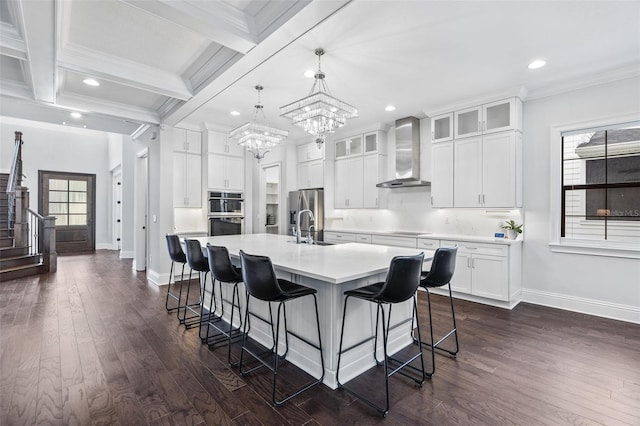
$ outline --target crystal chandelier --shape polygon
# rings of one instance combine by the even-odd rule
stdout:
[[[236,139],[239,145],[245,147],[254,155],[259,163],[267,152],[287,138],[288,131],[278,129],[269,126],[263,111],[263,106],[260,100],[260,93],[264,87],[260,85],[256,85],[255,88],[258,93],[258,101],[255,107],[254,117],[252,122],[248,122],[233,130],[229,134],[229,138]]]
[[[356,108],[332,96],[325,80],[325,74],[322,72],[320,63],[321,57],[325,52],[322,48],[317,48],[314,53],[318,56],[318,70],[315,75],[315,80],[312,88],[308,96],[285,106],[281,107],[281,115],[292,119],[292,123],[314,136],[315,140],[319,148],[325,142],[327,134],[335,132],[335,129],[343,126],[348,118],[358,117],[358,113]]]

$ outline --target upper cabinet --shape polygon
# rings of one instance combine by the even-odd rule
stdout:
[[[433,143],[449,141],[453,139],[453,121],[454,123],[453,113],[447,113],[432,118],[431,123],[432,141]]]
[[[228,140],[226,133],[208,130],[206,133],[208,150],[207,163],[207,181],[209,190],[235,191],[244,192],[244,148],[232,140]]]
[[[207,137],[208,153],[221,154],[239,157],[244,157],[244,148],[232,140],[229,140],[226,133],[219,132],[209,130],[211,131],[207,131]]]
[[[454,112],[454,135],[455,139],[477,136],[483,134],[499,132],[509,130],[522,130],[522,101],[518,98],[514,97],[461,110]],[[432,135],[434,141],[436,141],[435,135]],[[442,123],[440,127],[445,127]],[[446,140],[440,138],[437,140]],[[431,128],[435,131],[435,127]]]
[[[384,132],[374,131],[338,140],[335,143],[334,188],[334,208],[339,209],[368,208],[380,208],[385,207],[376,184],[386,179],[386,141]]]
[[[432,206],[439,207],[517,208],[522,206],[522,101],[516,97],[506,99],[435,116],[431,119],[432,131]]]
[[[173,203],[174,207],[191,207],[200,208],[202,205],[202,180],[201,175],[202,165],[202,156],[201,158],[202,146],[201,133],[196,131],[174,128],[173,137]]]
[[[297,157],[298,161],[297,170],[297,189],[311,189],[324,187],[324,144],[319,148],[315,141],[297,146]]]

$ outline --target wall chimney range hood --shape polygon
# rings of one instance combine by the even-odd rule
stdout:
[[[396,137],[395,146],[396,157],[395,166],[395,179],[377,184],[376,186],[382,188],[395,188],[425,186],[430,186],[431,182],[424,181],[420,180],[420,123],[418,119],[414,117],[407,117],[396,121],[395,126],[395,133]]]

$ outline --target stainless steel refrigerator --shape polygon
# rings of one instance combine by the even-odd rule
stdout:
[[[324,193],[323,189],[311,189],[305,190],[293,191],[289,193],[289,203],[288,207],[289,211],[288,234],[293,235],[293,230],[296,226],[297,215],[300,210],[308,209],[313,212],[314,219],[311,223],[309,214],[303,214],[300,222],[301,235],[303,238],[307,236],[310,225],[314,225],[311,235],[315,241],[324,241]]]

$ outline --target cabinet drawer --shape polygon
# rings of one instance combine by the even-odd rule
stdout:
[[[458,246],[458,253],[477,254],[507,257],[508,255],[508,246],[499,244],[487,244],[461,241],[443,240],[440,246],[443,247],[451,247]]]
[[[413,248],[417,247],[417,238],[406,237],[392,236],[372,235],[372,244],[393,246],[402,247]]]
[[[372,236],[369,234],[356,234],[356,242],[361,243],[371,244],[372,240]]]
[[[417,239],[417,248],[421,249],[434,250],[440,247],[440,241],[438,240],[422,238]]]
[[[334,243],[341,243],[356,242],[356,234],[352,233],[347,233],[331,231],[324,231],[324,241]]]

